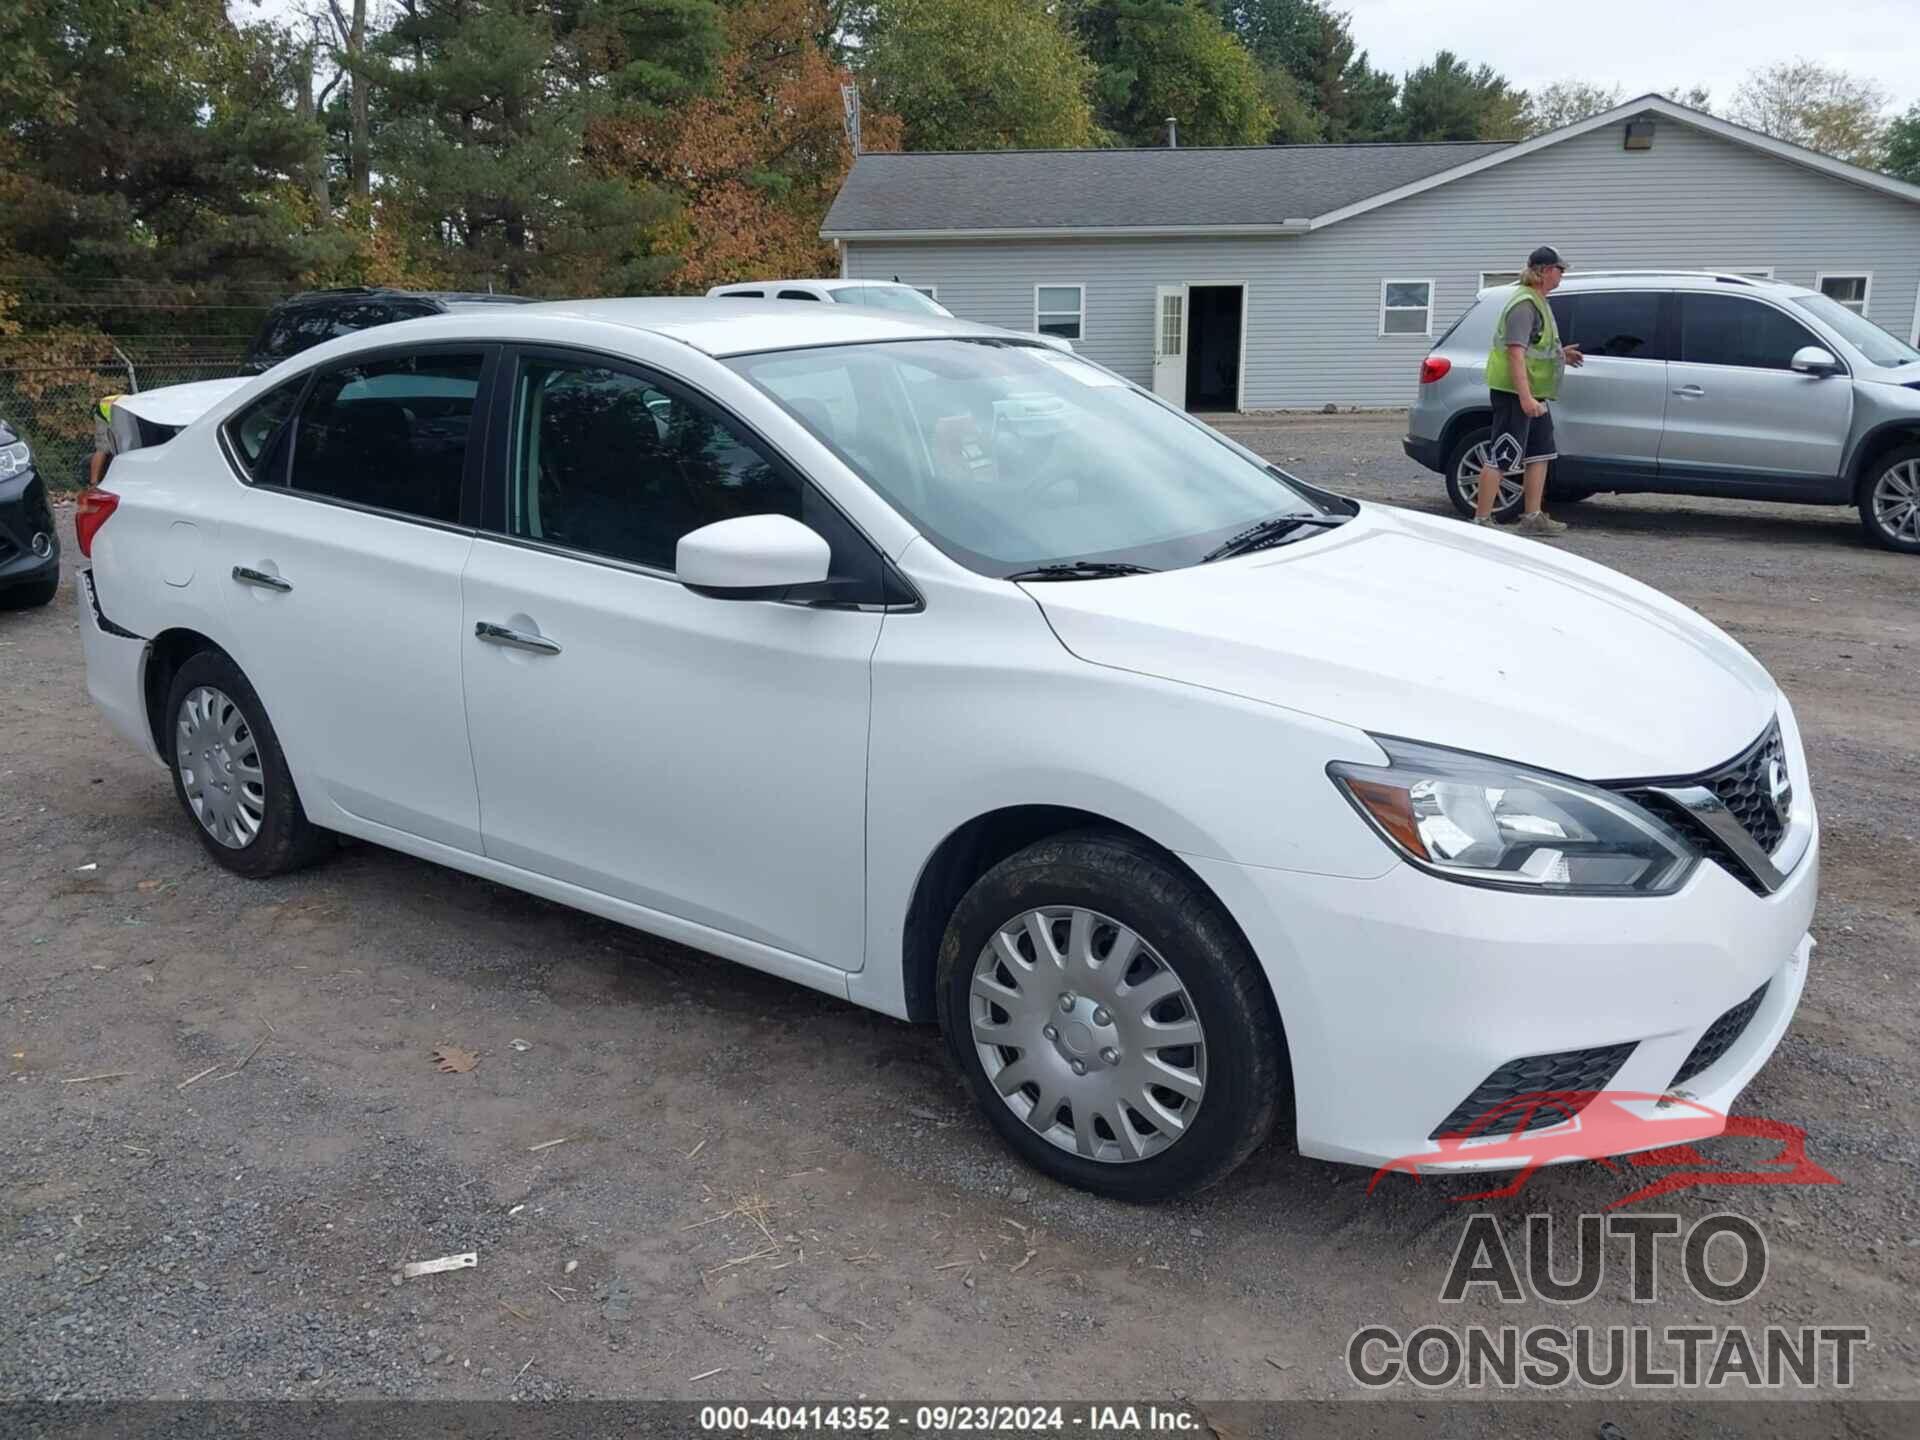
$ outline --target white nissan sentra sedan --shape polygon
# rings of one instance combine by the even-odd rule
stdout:
[[[164,767],[206,852],[245,877],[288,871],[352,835],[626,923],[896,1016],[939,1023],[986,1116],[1023,1159],[1066,1182],[1125,1197],[1160,1196],[1213,1181],[1258,1147],[1288,1108],[1305,1154],[1373,1165],[1431,1152],[1496,1112],[1530,1091],[1681,1093],[1724,1112],[1780,1040],[1804,989],[1817,881],[1816,817],[1794,713],[1770,676],[1737,643],[1672,599],[1584,560],[1498,533],[1341,498],[1301,482],[1095,364],[956,320],[727,300],[556,304],[405,322],[326,343],[257,378],[164,446],[127,454],[76,512],[89,692],[121,734]]]

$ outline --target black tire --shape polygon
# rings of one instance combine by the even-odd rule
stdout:
[[[949,1049],[991,1124],[1023,1161],[1059,1181],[1111,1197],[1140,1202],[1199,1189],[1222,1179],[1267,1140],[1289,1092],[1290,1072],[1282,1027],[1258,963],[1236,926],[1205,887],[1138,840],[1106,831],[1079,831],[1044,840],[1001,862],[978,880],[958,904],[945,932],[938,963],[937,1006]],[[1038,1134],[998,1093],[972,1037],[972,999],[975,966],[999,930],[1030,910],[1078,906],[1132,929],[1181,983],[1204,1034],[1205,1089],[1187,1130],[1154,1154],[1122,1163],[1071,1153]],[[1066,1058],[1036,1050],[1036,1059],[1062,1068],[1048,1072],[1056,1084],[1071,1087]],[[1070,1113],[1070,1092],[1064,1091],[1054,1119]],[[1119,1145],[1109,1124],[1102,1144]],[[1034,1047],[1049,1044],[1035,1033]]]
[[[1861,480],[1856,497],[1863,528],[1874,543],[1885,548],[1907,554],[1920,554],[1920,537],[1909,533],[1896,533],[1883,523],[1876,510],[1875,495],[1884,478],[1892,471],[1911,465],[1915,467],[1903,480],[1920,474],[1920,444],[1901,447],[1878,457]]]
[[[224,868],[250,878],[265,878],[307,866],[331,849],[331,835],[308,820],[297,794],[274,729],[261,700],[239,667],[221,651],[205,650],[190,656],[174,675],[163,714],[166,757],[173,779],[176,796],[207,853]],[[190,695],[204,688],[220,692],[238,713],[238,732],[257,752],[260,775],[259,826],[245,843],[234,847],[217,839],[201,821],[188,794],[179,751],[182,709]]]
[[[1446,458],[1444,479],[1448,497],[1456,510],[1463,518],[1471,518],[1475,515],[1477,496],[1477,474],[1463,489],[1459,471],[1474,447],[1487,445],[1493,436],[1490,424],[1474,426],[1457,437]],[[1523,498],[1517,489],[1510,501],[1496,506],[1492,513],[1495,520],[1506,521],[1516,518],[1522,508]]]
[[[51,602],[58,594],[61,579],[57,573],[41,580],[0,589],[0,609],[18,610],[43,607]]]

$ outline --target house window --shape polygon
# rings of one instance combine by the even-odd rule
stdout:
[[[1382,281],[1379,334],[1384,335],[1431,335],[1433,282],[1429,280],[1389,280]]]
[[[1514,270],[1498,270],[1480,272],[1480,285],[1481,289],[1512,285],[1519,281],[1519,272]]]
[[[1042,285],[1035,288],[1035,330],[1070,340],[1083,339],[1084,299],[1084,285]]]
[[[1819,291],[1851,311],[1864,317],[1870,289],[1871,275],[1866,273],[1821,272],[1816,279]]]

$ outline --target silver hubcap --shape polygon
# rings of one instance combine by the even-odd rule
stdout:
[[[1887,469],[1877,481],[1872,498],[1875,520],[1887,534],[1905,543],[1920,543],[1920,460],[1909,460]]]
[[[219,689],[202,686],[191,691],[182,702],[176,721],[176,765],[189,805],[208,833],[227,848],[242,849],[258,835],[264,819],[265,790],[259,750],[248,720],[233,701]]]
[[[1474,446],[1462,457],[1456,479],[1461,494],[1472,507],[1478,494],[1479,478],[1489,459],[1489,447],[1485,441]],[[1496,514],[1521,503],[1523,489],[1522,477],[1502,474],[1495,506]]]
[[[976,962],[971,988],[970,1031],[984,1069],[1002,1100],[1032,1130],[1063,1151],[1101,1162],[1130,1163],[1153,1157],[1178,1141],[1192,1126],[1204,1097],[1207,1071],[1205,1037],[1191,995],[1170,966],[1137,934],[1103,914],[1080,908],[1044,908],[1017,915],[997,931]]]

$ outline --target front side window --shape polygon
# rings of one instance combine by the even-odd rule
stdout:
[[[1586,292],[1567,297],[1566,313],[1560,312],[1561,295],[1551,296],[1564,343],[1578,345],[1586,356],[1659,360],[1666,359],[1660,326],[1661,294],[1655,291]]]
[[[520,538],[672,573],[679,538],[710,523],[743,516],[777,514],[798,520],[826,538],[834,553],[833,574],[878,584],[879,556],[817,492],[768,458],[710,407],[632,372],[562,359],[530,358],[522,362],[515,385],[507,494],[506,533]]]
[[[1382,283],[1380,335],[1429,335],[1431,331],[1432,282],[1428,280],[1387,280]]]
[[[484,358],[480,353],[432,353],[376,357],[323,370],[315,378],[293,429],[291,462],[285,483],[294,491],[446,523],[458,522],[468,439]]]
[[[1043,565],[1084,562],[1170,568],[1198,563],[1250,525],[1285,514],[1323,520],[1350,513],[1340,501],[1295,487],[1287,478],[1100,367],[1047,347],[986,340],[939,339],[838,346],[736,357],[726,363],[779,402],[945,553],[980,573],[1001,576]]]
[[[223,429],[233,456],[250,478],[261,478],[259,473],[273,440],[292,413],[307,379],[304,375],[295,380],[277,387],[259,398],[226,422]]]
[[[1685,362],[1749,368],[1789,370],[1792,355],[1800,348],[1819,343],[1811,333],[1782,312],[1759,302],[1729,295],[1682,292],[1680,296],[1681,334],[1679,359]]]
[[[1865,316],[1872,277],[1863,273],[1822,273],[1818,278],[1817,287],[1819,292],[1856,315]]]
[[[1082,340],[1084,325],[1084,286],[1078,285],[1036,286],[1035,303],[1035,329],[1039,332],[1074,341]]]
[[[1902,340],[1826,295],[1795,297],[1794,304],[1833,329],[1875,366],[1892,367],[1920,362],[1920,349]]]

